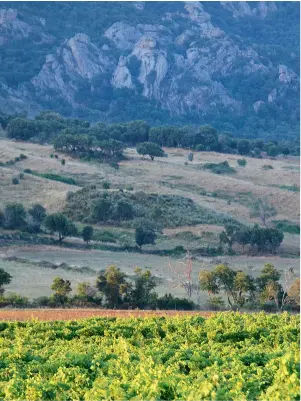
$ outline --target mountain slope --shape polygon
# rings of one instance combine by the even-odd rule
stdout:
[[[299,4],[279,2],[127,2],[52,3],[6,2],[0,13],[1,72],[0,77],[0,110],[5,112],[28,111],[31,115],[42,109],[54,109],[66,115],[74,115],[92,120],[119,121],[139,118],[154,123],[210,123],[223,130],[243,134],[286,138],[297,136],[299,131]]]

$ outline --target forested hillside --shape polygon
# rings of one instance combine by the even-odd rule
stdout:
[[[286,140],[299,136],[299,2],[77,2],[2,2],[0,12],[0,110],[6,113],[27,112],[30,117],[45,109],[52,109],[68,117],[78,117],[93,121],[116,122],[142,119],[153,125],[172,124],[212,124],[220,131],[231,132],[236,136],[261,137]]]

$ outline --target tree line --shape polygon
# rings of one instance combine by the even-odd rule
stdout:
[[[260,157],[264,151],[271,158],[280,155],[299,155],[300,149],[298,142],[274,141],[265,142],[260,139],[251,140],[234,137],[231,132],[222,132],[209,125],[197,126],[174,126],[168,125],[151,127],[146,121],[137,120],[124,123],[105,124],[100,122],[92,126],[89,121],[73,118],[65,118],[57,113],[49,111],[43,111],[33,120],[27,119],[25,115],[6,116],[0,115],[0,124],[6,131],[9,138],[34,141],[43,143],[52,141],[56,149],[68,152],[76,152],[88,156],[110,158],[120,154],[125,146],[135,146],[141,143],[150,143],[162,147],[181,147],[198,151],[213,151],[222,153],[239,154],[245,156]]]
[[[30,302],[27,298],[13,293],[5,296],[3,287],[11,282],[12,276],[0,267],[0,306],[47,307],[98,307],[124,309],[174,309],[191,310],[202,307],[191,300],[191,291],[186,298],[180,298],[170,294],[159,296],[155,290],[158,285],[158,279],[147,269],[135,268],[134,275],[128,276],[115,265],[110,265],[105,269],[98,272],[94,285],[88,282],[80,282],[72,295],[72,287],[70,281],[61,277],[55,277],[51,286],[53,295],[40,297]],[[243,309],[255,310],[262,309],[283,311],[287,309],[299,310],[300,304],[300,279],[295,276],[293,269],[289,268],[285,271],[282,283],[280,283],[281,274],[272,264],[266,263],[263,268],[260,275],[256,278],[241,270],[232,269],[226,264],[217,265],[212,271],[204,269],[199,272],[197,285],[200,290],[208,293],[209,298],[206,303],[210,309],[223,309],[238,310]]]

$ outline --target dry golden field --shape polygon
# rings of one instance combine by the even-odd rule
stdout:
[[[230,205],[225,198],[203,195],[202,191],[209,193],[218,191],[234,198],[238,196],[247,198],[265,198],[276,207],[278,214],[277,219],[282,220],[286,219],[295,222],[299,222],[299,193],[278,187],[285,186],[299,185],[299,159],[288,159],[274,160],[246,158],[247,162],[246,167],[238,167],[237,162],[240,156],[220,154],[212,152],[201,152],[195,153],[194,161],[188,165],[184,165],[188,151],[181,149],[166,149],[169,158],[159,159],[152,162],[137,155],[135,149],[127,149],[127,155],[131,159],[120,163],[121,167],[117,172],[108,165],[81,162],[64,155],[59,158],[66,158],[66,166],[61,166],[60,159],[50,158],[50,154],[54,153],[51,146],[43,146],[35,144],[5,140],[0,140],[0,162],[13,159],[22,153],[28,156],[27,160],[18,162],[12,166],[0,169],[1,187],[1,201],[2,205],[18,197],[26,206],[39,201],[52,211],[63,209],[66,192],[77,190],[76,186],[66,184],[28,175],[17,185],[12,184],[11,179],[25,169],[29,169],[43,173],[54,173],[74,178],[80,186],[90,184],[100,185],[102,180],[107,180],[112,183],[112,187],[123,188],[127,185],[133,186],[135,190],[165,194],[176,194],[188,197],[203,206],[221,212],[227,213],[240,220],[253,223],[257,220],[249,218],[249,208],[242,202],[232,201]],[[232,176],[214,174],[208,171],[200,170],[201,165],[207,162],[221,162],[226,160],[238,172]],[[265,170],[261,167],[267,164],[273,166],[273,170]]]

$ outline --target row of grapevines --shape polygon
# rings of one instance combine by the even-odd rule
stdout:
[[[140,319],[96,318],[66,322],[43,322],[39,321],[0,323],[0,400],[6,400],[141,400],[225,400],[229,401],[258,400],[299,400],[299,316],[292,316],[286,313],[280,315],[223,313],[207,319],[196,316],[184,317],[148,318]]]

